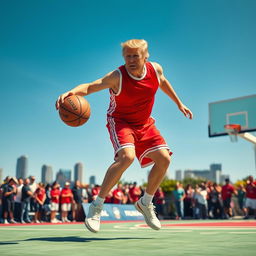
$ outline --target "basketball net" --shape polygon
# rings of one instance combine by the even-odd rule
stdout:
[[[237,124],[228,124],[224,126],[224,127],[230,138],[230,141],[233,142],[237,142],[238,140],[238,136],[237,136],[241,129],[241,125]]]

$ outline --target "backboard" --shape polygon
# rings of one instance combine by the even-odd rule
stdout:
[[[220,101],[209,103],[209,123],[208,127],[209,137],[221,136],[228,135],[227,131],[225,130],[224,126],[228,124],[241,124],[241,131],[238,133],[243,133],[247,132],[256,131],[256,95],[247,96],[236,98]]]

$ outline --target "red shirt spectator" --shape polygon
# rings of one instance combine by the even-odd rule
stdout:
[[[117,190],[116,188],[113,192],[113,203],[116,204],[121,204],[123,202],[124,194],[122,188],[122,184],[118,184]]]
[[[247,184],[245,190],[246,188],[246,198],[255,199],[256,199],[256,181],[253,181],[253,179],[250,179]]]
[[[100,191],[100,186],[99,185],[95,185],[97,186],[93,187],[91,191],[92,195],[92,199],[95,200]]]
[[[59,203],[59,200],[60,192],[59,188],[53,188],[50,193],[51,197],[51,201],[54,203]]]
[[[105,199],[105,201],[103,202],[108,203],[112,203],[113,199],[113,194],[111,190]]]
[[[158,189],[155,194],[154,196],[154,200],[155,204],[164,204],[165,202],[165,197],[164,193],[161,188],[158,188]]]
[[[65,204],[64,203],[68,204],[72,202],[73,195],[71,189],[66,187],[64,187],[61,192],[60,194],[61,196],[61,204]]]
[[[39,200],[40,202],[38,203],[42,202],[42,205],[45,199],[46,193],[45,195],[45,190],[44,188],[39,186],[35,192],[35,194],[37,201]]]
[[[138,186],[137,188],[137,184],[135,183],[134,182],[133,187],[130,188],[129,193],[130,199],[132,204],[133,203],[134,203],[139,200],[141,194],[141,190]]]
[[[222,194],[222,199],[225,200],[232,197],[232,195],[235,191],[234,187],[232,186],[234,185],[228,184],[224,185],[222,187],[221,196]]]

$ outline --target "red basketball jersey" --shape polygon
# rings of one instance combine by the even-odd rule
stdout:
[[[120,80],[119,91],[115,94],[111,89],[110,92],[111,96],[110,99],[110,103],[107,115],[108,117],[112,117],[123,120],[130,124],[135,125],[142,125],[146,123],[151,114],[154,102],[155,95],[157,90],[159,86],[159,82],[158,77],[156,71],[154,67],[150,62],[146,62],[144,75],[140,78],[135,77],[128,73],[124,65],[119,67],[118,71],[120,72]]]

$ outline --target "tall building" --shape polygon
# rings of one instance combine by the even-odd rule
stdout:
[[[0,184],[4,183],[3,182],[3,168],[0,168]]]
[[[28,168],[28,157],[26,156],[22,156],[17,159],[16,172],[16,176],[17,178],[21,178],[23,179],[27,178]]]
[[[42,183],[47,184],[51,184],[53,181],[53,172],[52,167],[47,165],[43,165],[41,171],[41,179]]]
[[[71,182],[71,170],[61,169],[60,169],[58,173],[56,175],[56,181],[61,185],[59,186],[64,187],[65,183],[65,182],[69,181],[67,182]]]
[[[212,164],[210,165],[211,179],[214,183],[215,182],[219,183],[220,182],[220,178],[222,170],[222,165],[220,164]]]
[[[74,167],[74,182],[78,180],[79,181],[82,183],[83,183],[83,164],[81,163],[76,163]]]
[[[90,186],[91,185],[95,185],[96,183],[96,176],[90,176],[89,181]]]
[[[182,170],[176,170],[175,173],[175,180],[180,181],[182,180]]]

